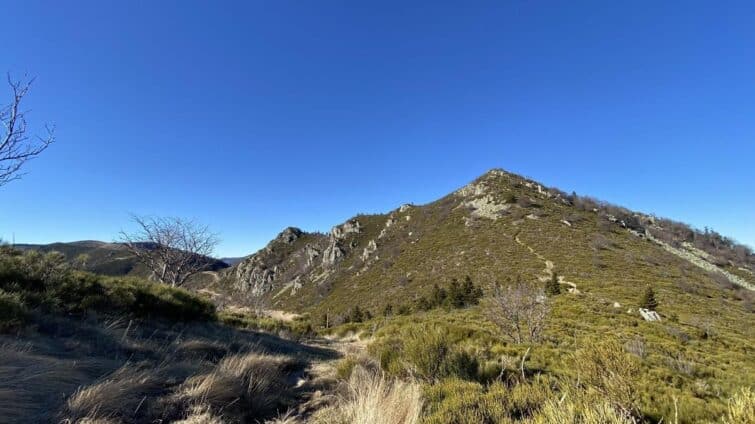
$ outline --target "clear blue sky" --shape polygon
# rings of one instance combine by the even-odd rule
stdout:
[[[425,203],[446,194],[493,167],[502,167],[554,186],[719,231],[751,246],[755,245],[755,2],[560,2],[502,1],[480,2],[351,2],[27,1],[3,2],[1,71],[36,74],[38,80],[28,101],[32,123],[55,122],[59,141],[26,169],[29,175],[0,189],[0,238],[36,243],[88,239],[112,240],[120,229],[128,226],[128,212],[192,217],[218,230],[223,240],[217,255],[244,255],[256,250],[288,224],[321,231],[359,212],[385,212],[405,202]]]

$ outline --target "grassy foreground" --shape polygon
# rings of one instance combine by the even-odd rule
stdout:
[[[300,404],[311,388],[294,384],[310,361],[334,358],[335,352],[310,347],[272,335],[241,330],[218,322],[214,306],[209,302],[187,291],[132,278],[109,278],[71,270],[57,254],[22,253],[5,248],[0,253],[0,423],[133,423],[156,422],[210,423],[275,422],[278,416]]]
[[[755,422],[755,403],[751,327],[742,324],[752,317],[735,293],[723,293],[717,303],[699,306],[698,315],[715,317],[703,322],[675,306],[664,291],[658,299],[664,320],[651,323],[588,295],[565,293],[549,296],[550,315],[539,340],[517,343],[489,319],[490,296],[482,296],[476,285],[449,287],[444,296],[437,290],[409,307],[372,312],[352,310],[350,323],[327,329],[305,317],[289,322],[228,312],[217,313],[211,303],[190,292],[136,279],[104,277],[70,270],[57,254],[22,253],[5,248],[0,253],[0,415],[4,422],[127,423],[154,422],[213,423],[262,422],[288,424],[305,422],[382,424],[447,423],[660,423],[742,423]],[[337,362],[337,352],[290,341],[316,334],[360,334],[368,348]],[[315,363],[332,370],[336,385],[307,375]],[[729,307],[714,315],[716,304]]]

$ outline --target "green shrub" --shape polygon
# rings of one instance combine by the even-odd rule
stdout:
[[[477,379],[479,364],[477,358],[465,351],[454,346],[446,329],[430,325],[412,327],[404,330],[399,338],[393,339],[389,342],[377,345],[373,348],[373,352],[377,349],[377,355],[384,370],[390,373],[411,375],[429,381],[449,377],[455,377],[465,379]]]
[[[39,308],[45,311],[84,314],[90,311],[109,313],[123,313],[146,317],[158,317],[179,320],[213,319],[215,315],[214,305],[206,299],[201,298],[186,290],[134,278],[113,278],[71,270],[66,264],[63,256],[55,252],[44,254],[34,251],[22,253],[5,248],[0,254],[0,290],[4,290],[6,303],[10,302],[7,294],[13,295],[14,303],[24,308]],[[6,314],[16,314],[17,308],[8,307]]]
[[[4,290],[0,289],[0,332],[9,330],[21,325],[25,319],[26,315],[26,311],[20,298],[17,294],[5,292]]]
[[[614,341],[599,343],[592,343],[577,351],[573,357],[574,369],[578,372],[578,377],[588,392],[593,391],[627,416],[639,416],[639,400],[637,382],[640,376],[640,367],[635,358],[625,352],[620,344]]]
[[[548,280],[545,285],[545,294],[549,296],[555,296],[560,294],[561,290],[558,276],[554,271],[551,276]]]

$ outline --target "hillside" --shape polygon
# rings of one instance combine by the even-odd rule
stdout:
[[[750,250],[710,230],[698,231],[685,225],[550,188],[505,171],[493,170],[445,197],[425,205],[404,205],[386,214],[358,215],[322,234],[287,227],[264,248],[231,267],[207,272],[180,290],[136,278],[104,277],[68,268],[30,251],[0,250],[0,353],[8,365],[0,365],[0,413],[15,422],[68,419],[72,422],[224,422],[412,424],[544,423],[738,423],[755,421],[755,307],[755,257]],[[91,252],[98,265],[130,260],[118,245],[82,242],[35,249],[63,252],[72,262],[78,254]],[[36,374],[18,370],[41,367],[65,377],[55,384],[46,373]]]
[[[565,193],[504,171],[494,170],[448,196],[426,205],[405,205],[387,214],[357,216],[333,228],[329,234],[307,233],[295,228],[287,228],[264,248],[228,270],[224,281],[239,294],[264,297],[272,308],[300,311],[327,310],[342,312],[355,304],[374,310],[427,293],[433,284],[467,276],[488,288],[517,273],[528,279],[548,277],[553,270],[563,278],[562,284],[604,299],[624,303],[635,297],[635,291],[648,284],[666,286],[676,295],[697,290],[743,287],[752,290],[755,285],[755,257],[748,249],[714,233],[699,233],[681,224]]]
[[[309,233],[290,226],[262,249],[223,273],[223,278],[206,289],[219,304],[307,313],[322,332],[357,332],[370,341],[370,354],[386,372],[405,378],[419,374],[426,364],[438,362],[427,349],[444,349],[472,365],[448,365],[457,371],[444,372],[427,369],[428,422],[506,422],[523,420],[519,405],[508,411],[485,409],[498,388],[490,383],[490,374],[502,376],[521,367],[521,374],[543,375],[544,381],[528,381],[520,390],[544,390],[555,385],[562,394],[537,395],[534,404],[543,405],[543,396],[565,396],[570,387],[584,387],[583,372],[598,372],[631,363],[623,393],[614,395],[627,405],[614,407],[645,422],[713,422],[725,413],[728,398],[755,381],[755,308],[755,257],[748,248],[709,230],[697,231],[685,225],[561,191],[501,170],[493,170],[445,197],[425,205],[404,205],[386,214],[358,215],[325,234]],[[554,279],[561,294],[541,296],[547,317],[540,336],[525,343],[514,340],[496,305],[497,292],[515,289],[518,281],[542,287]],[[468,281],[484,290],[479,303],[436,301],[440,290],[455,291],[453,280]],[[646,321],[638,311],[648,288],[655,294],[660,321]],[[587,371],[581,366],[606,356],[616,360]],[[584,422],[632,422],[613,417]],[[598,384],[586,392],[610,390]],[[503,403],[511,387],[500,392]],[[533,408],[545,414],[545,405]]]
[[[35,250],[43,253],[52,252],[58,252],[63,254],[68,262],[83,270],[99,274],[111,276],[126,276],[149,277],[149,272],[121,243],[110,243],[99,241],[88,240],[63,243],[61,242],[41,245],[37,244],[18,244],[13,246],[21,251]],[[208,271],[220,271],[229,265],[219,260],[212,260],[212,264],[208,267]]]

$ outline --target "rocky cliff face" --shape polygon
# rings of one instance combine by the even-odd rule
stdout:
[[[236,289],[251,296],[263,296],[274,290],[273,296],[278,296],[288,289],[293,295],[306,284],[322,283],[328,276],[339,262],[352,252],[356,245],[353,238],[361,232],[361,224],[359,219],[352,219],[340,225],[333,227],[328,235],[304,232],[298,228],[290,227],[283,231],[263,249],[248,257],[234,267],[233,275]]]

